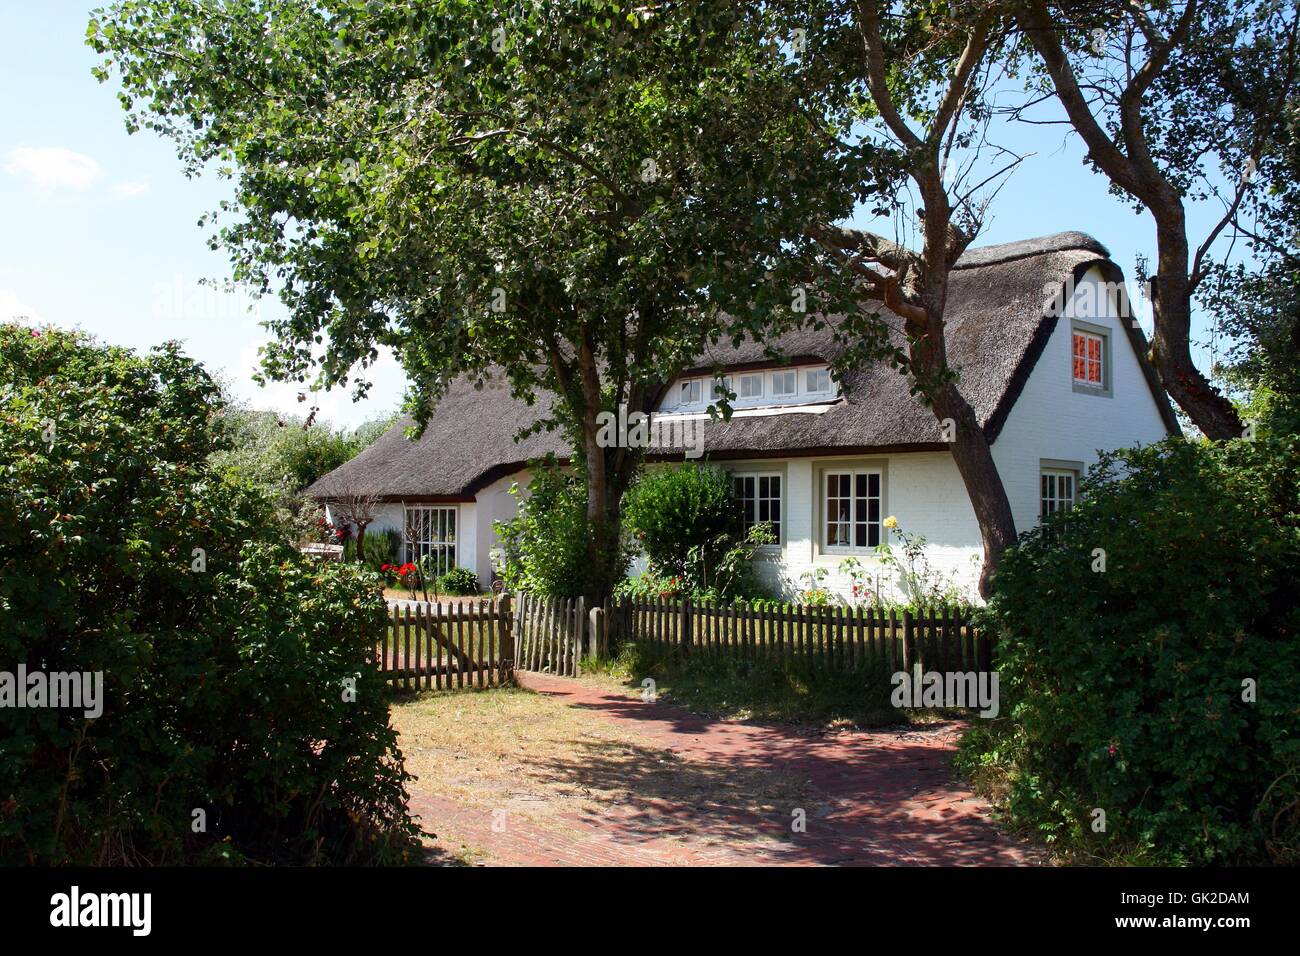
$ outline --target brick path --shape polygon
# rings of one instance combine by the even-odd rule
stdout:
[[[519,672],[521,685],[624,724],[649,745],[671,750],[685,772],[695,766],[767,769],[805,779],[818,798],[807,810],[806,833],[792,833],[790,812],[759,814],[742,807],[687,805],[648,793],[599,815],[577,814],[550,825],[534,824],[516,814],[509,818],[504,832],[493,832],[489,813],[413,787],[410,807],[434,829],[442,827],[486,854],[488,864],[514,865],[1029,865],[1041,862],[1040,854],[1002,833],[989,819],[989,807],[957,781],[949,763],[962,729],[958,723],[823,735],[801,729],[732,722],[697,715],[663,703],[645,703],[577,681]]]

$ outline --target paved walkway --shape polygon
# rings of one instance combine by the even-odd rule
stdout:
[[[989,806],[963,786],[949,765],[962,729],[960,723],[823,735],[805,730],[726,721],[696,715],[663,703],[644,703],[578,681],[519,672],[523,686],[624,724],[649,745],[671,750],[683,773],[721,767],[764,769],[798,776],[817,794],[816,805],[807,809],[806,832],[792,832],[792,811],[756,813],[741,807],[688,805],[648,793],[599,815],[581,814],[545,827],[513,816],[502,831],[480,810],[469,810],[448,799],[413,790],[411,810],[486,852],[489,864],[520,865],[1029,865],[1041,862],[1040,854],[1002,833],[990,820]]]

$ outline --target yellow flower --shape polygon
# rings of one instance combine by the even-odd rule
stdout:
[[[885,518],[883,524],[885,528],[894,529],[898,527],[898,522],[895,516],[892,515]]]

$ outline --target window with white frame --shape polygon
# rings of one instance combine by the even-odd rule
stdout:
[[[763,373],[747,373],[739,376],[739,384],[738,397],[743,400],[763,398]]]
[[[702,381],[698,379],[684,381],[680,383],[678,393],[678,406],[694,406],[700,404],[702,399]]]
[[[726,397],[727,393],[731,391],[732,385],[732,381],[730,376],[722,376],[714,379],[712,385],[712,395],[713,401],[718,401]]]
[[[876,547],[881,541],[881,473],[875,470],[847,469],[836,469],[825,472],[823,483],[823,546],[829,549],[863,549]]]
[[[810,395],[822,395],[831,393],[831,379],[829,371],[824,368],[813,368],[805,371],[805,392]]]
[[[1042,469],[1040,476],[1040,515],[1045,516],[1061,511],[1069,510],[1075,502],[1077,489],[1077,474],[1074,470],[1058,469]]]
[[[1106,345],[1105,337],[1100,334],[1075,328],[1073,332],[1073,380],[1075,384],[1097,389],[1104,389],[1106,385],[1106,371],[1105,367]]]
[[[777,541],[781,541],[782,501],[782,476],[778,473],[757,473],[753,474],[737,474],[733,476],[734,495],[740,507],[746,532],[755,525],[764,522],[769,522]]]
[[[458,512],[456,506],[406,506],[405,511],[405,530],[406,560],[414,562],[430,558],[431,572],[441,576],[456,566],[456,541]]]
[[[796,395],[797,387],[797,373],[792,370],[782,370],[771,373],[772,389],[771,393],[773,397],[782,398],[792,398]]]

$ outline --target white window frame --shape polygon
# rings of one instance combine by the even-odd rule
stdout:
[[[752,372],[748,373],[741,373],[738,377],[737,400],[763,399],[764,395],[764,384],[765,376],[760,372]],[[749,395],[745,395],[746,385],[757,383],[757,390]]]
[[[843,466],[827,465],[820,472],[819,484],[820,506],[819,520],[820,528],[818,540],[823,551],[830,554],[870,553],[885,539],[886,531],[883,525],[885,477],[883,468],[871,466]],[[849,475],[849,515],[847,521],[837,519],[832,523],[830,506],[831,497],[829,484],[831,477]],[[830,527],[831,523],[848,526],[849,544],[831,544]],[[866,540],[864,544],[856,544],[856,530],[860,523],[866,525]],[[857,495],[857,480],[860,476],[866,479],[866,496]],[[877,479],[877,494],[871,495],[871,475]],[[870,503],[876,501],[876,517],[872,521]],[[876,544],[871,544],[871,531],[874,526],[876,533]],[[866,515],[860,515],[860,508],[866,508]],[[834,499],[841,500],[841,496],[837,494]]]
[[[811,396],[826,396],[834,393],[834,381],[828,368],[812,366],[804,368],[804,395]],[[808,385],[810,376],[824,374],[826,378],[826,387],[822,389],[814,389]]]
[[[771,393],[772,398],[791,399],[798,398],[798,371],[794,369],[779,369],[770,373],[771,385]],[[792,376],[793,386],[790,391],[784,391],[778,388],[778,382],[787,376]]]
[[[786,513],[784,498],[785,488],[785,474],[781,471],[734,471],[732,475],[734,494],[736,482],[753,479],[754,483],[753,511],[752,520],[749,514],[743,515],[745,529],[766,520],[772,524],[778,547],[784,540]],[[763,500],[776,503],[779,517],[775,520],[760,518],[760,504]],[[770,494],[764,497],[759,494],[761,479],[774,479],[779,482],[778,491],[775,496]],[[736,493],[737,500],[741,501],[744,508],[744,499]]]
[[[458,548],[458,533],[460,526],[459,508],[456,504],[447,505],[403,504],[403,540],[405,561],[415,562],[430,554],[435,555],[435,567],[439,577],[457,566]],[[413,512],[420,515],[421,534],[419,540],[411,540],[406,534],[413,526]]]
[[[732,391],[732,377],[729,375],[714,377],[711,381],[711,402],[715,403],[723,399],[728,392]]]
[[[696,378],[682,380],[679,384],[677,406],[683,408],[696,407],[702,404],[703,391],[703,379]],[[688,398],[682,398],[683,393],[687,394]]]
[[[1069,511],[1078,501],[1079,494],[1078,490],[1079,474],[1076,469],[1044,466],[1040,468],[1039,490],[1040,519],[1058,511]],[[1061,493],[1062,478],[1068,480],[1069,488],[1068,498]],[[1052,493],[1047,492],[1050,483]]]

